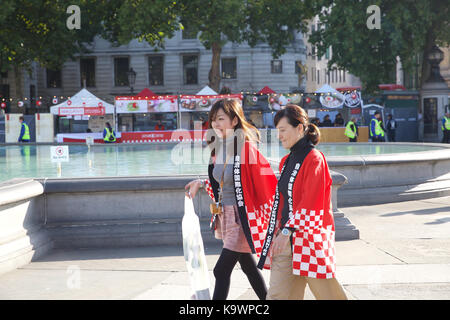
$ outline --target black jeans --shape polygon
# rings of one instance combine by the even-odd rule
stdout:
[[[396,132],[395,134],[395,130],[390,131],[389,129],[387,132],[389,142],[396,142],[395,138]]]
[[[215,288],[212,300],[226,300],[229,292],[231,274],[234,267],[238,261],[243,271],[246,275],[252,287],[260,300],[265,300],[267,292],[266,285],[260,271],[256,266],[256,263],[251,253],[242,253],[229,250],[224,248],[222,251],[220,256],[213,271],[216,279]]]

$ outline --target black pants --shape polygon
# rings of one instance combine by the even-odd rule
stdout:
[[[443,133],[443,138],[442,143],[450,143],[450,130],[444,130]]]
[[[395,130],[391,131],[388,130],[387,133],[389,142],[396,142],[395,137]]]
[[[357,142],[357,137],[353,138],[349,138],[349,142]]]
[[[266,285],[259,269],[257,269],[255,261],[251,253],[241,253],[229,250],[224,248],[222,251],[220,256],[213,271],[216,279],[214,292],[213,296],[213,300],[226,300],[229,292],[231,274],[234,267],[238,261],[243,271],[246,275],[252,287],[260,300],[265,300],[267,292]]]

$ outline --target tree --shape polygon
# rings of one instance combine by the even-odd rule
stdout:
[[[59,68],[67,59],[72,58],[77,54],[88,51],[87,46],[102,29],[102,21],[108,1],[104,0],[60,0],[56,1],[42,0],[2,0],[0,4],[0,47],[2,48],[0,56],[0,68],[4,71],[13,67],[29,68],[33,61],[39,62],[43,67]],[[69,30],[66,23],[71,14],[66,11],[70,5],[79,5],[81,12],[81,22],[80,29]]]
[[[206,2],[201,0],[185,0],[178,2],[178,12],[182,24],[188,26],[189,30],[199,34],[198,38],[206,49],[212,49],[212,59],[209,74],[209,86],[218,92],[220,87],[221,78],[220,71],[221,52],[224,45],[228,42],[241,43],[246,42],[252,47],[261,42],[267,43],[272,49],[272,53],[275,58],[286,52],[286,47],[290,45],[294,39],[294,30],[306,31],[306,19],[313,17],[312,5],[306,4],[302,1],[294,0],[250,0],[246,1],[238,0],[215,0]]]
[[[318,55],[323,55],[328,48],[332,47],[332,57],[328,64],[328,68],[343,68],[360,78],[365,89],[371,92],[376,91],[378,84],[392,81],[392,75],[395,71],[397,55],[400,59],[404,70],[411,72],[417,67],[417,57],[419,57],[420,77],[421,86],[426,79],[428,72],[428,63],[422,58],[427,56],[434,43],[445,45],[450,44],[450,35],[448,31],[450,26],[448,1],[442,0],[408,0],[400,1],[378,0],[343,0],[337,1],[323,0],[315,2],[315,10],[321,10],[319,16],[321,28],[310,36],[310,42],[318,48]],[[370,30],[366,25],[369,15],[366,10],[371,5],[377,5],[381,12],[381,28]]]
[[[56,1],[44,0],[1,0],[0,5],[0,71],[14,70],[16,77],[16,91],[18,96],[23,96],[23,89],[21,85],[21,69],[30,70],[32,62],[38,62],[41,66],[53,69],[59,69],[64,62],[78,54],[88,52],[87,46],[102,29],[102,20],[110,1],[104,0],[60,0]],[[69,5],[78,5],[81,11],[81,20],[80,29],[69,29],[66,23],[71,14],[66,12]]]
[[[138,0],[113,0],[106,9],[107,14],[104,19],[102,36],[110,41],[115,45],[119,45],[126,44],[134,39],[147,42],[158,49],[164,47],[164,39],[173,37],[175,31],[181,28],[177,14],[177,2],[173,0],[156,0],[149,2]]]
[[[109,39],[118,44],[124,44],[133,39],[145,40],[157,48],[164,47],[164,38],[169,38],[173,36],[175,31],[186,28],[189,32],[197,35],[199,40],[205,48],[212,51],[212,57],[209,75],[209,86],[217,92],[220,90],[221,77],[220,72],[220,59],[223,46],[228,42],[241,43],[247,41],[251,47],[261,42],[268,43],[272,50],[274,57],[281,56],[294,39],[293,29],[305,31],[305,19],[313,17],[312,6],[301,1],[295,0],[213,0],[209,1],[197,0],[183,0],[173,1],[161,0],[153,1],[151,6],[141,1],[135,0],[127,0],[120,7],[116,16],[105,24],[109,32]]]

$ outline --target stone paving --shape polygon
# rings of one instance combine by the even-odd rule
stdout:
[[[391,299],[450,300],[450,196],[432,199],[361,207],[340,208],[360,232],[360,240],[342,241],[336,243],[337,257],[337,277],[350,299],[362,300]],[[164,247],[152,247],[104,249],[55,250],[23,267],[0,276],[0,299],[135,299],[139,300],[154,299],[189,299],[192,294],[181,247],[170,246]],[[242,271],[237,266],[232,276],[229,300],[252,300],[257,299]],[[211,293],[214,285],[212,270],[222,248],[219,243],[205,247],[211,279]],[[308,288],[304,299],[315,299]],[[269,271],[264,270],[263,274],[268,284]]]

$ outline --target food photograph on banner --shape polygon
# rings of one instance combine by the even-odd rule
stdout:
[[[117,96],[115,99],[115,104],[118,126],[118,130],[123,132],[136,131],[154,131],[175,130],[177,126],[178,98],[176,95],[171,95],[167,96],[153,96],[149,97],[135,96]]]
[[[269,105],[270,109],[274,111],[278,111],[288,104],[293,104],[301,106],[302,98],[301,94],[271,94],[269,97]]]
[[[223,98],[236,99],[242,100],[242,94],[228,94],[226,95],[181,95],[179,101],[180,124],[180,128],[190,130],[206,130],[208,127],[208,114],[211,108],[216,101]]]

